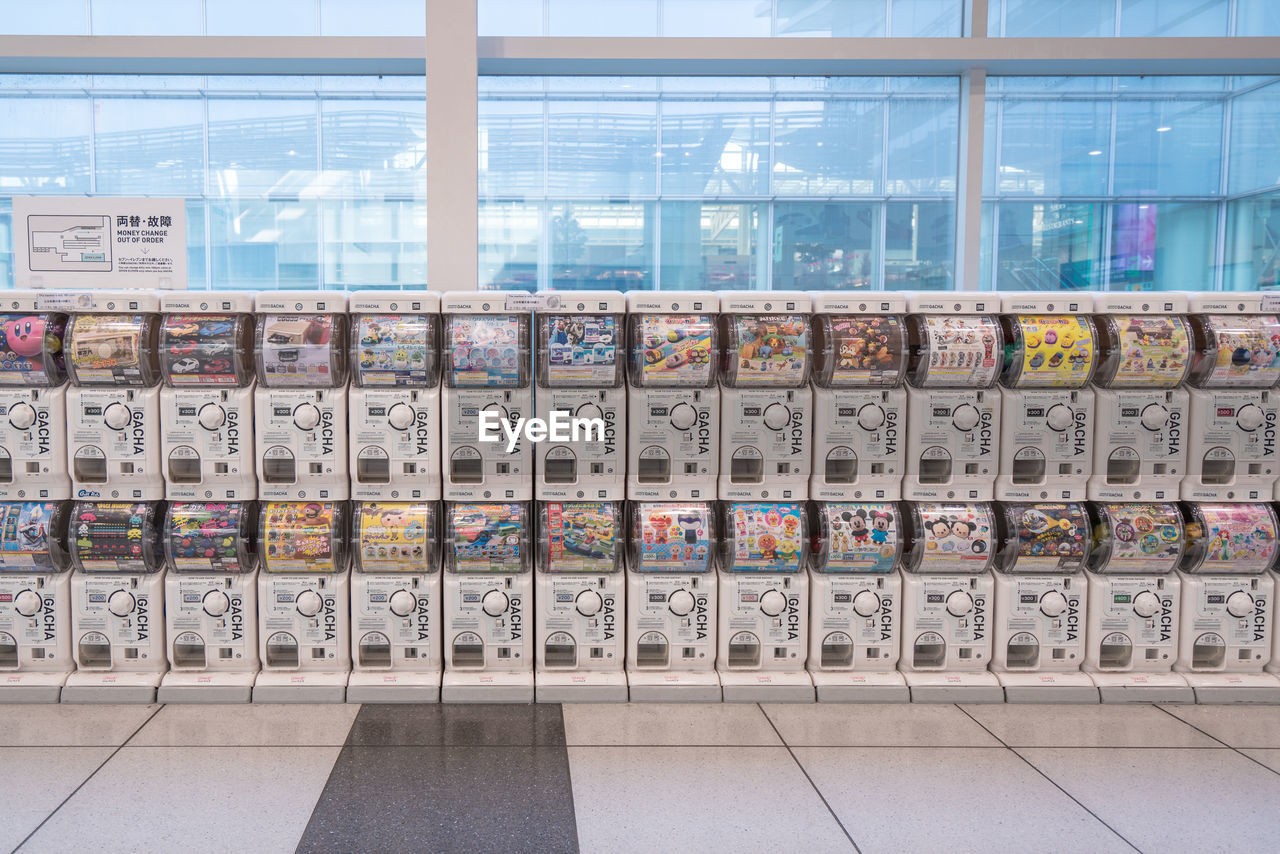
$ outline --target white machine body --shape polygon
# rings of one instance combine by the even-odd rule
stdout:
[[[438,333],[439,295],[427,292],[395,292],[361,291],[350,294],[348,306],[353,317],[351,383],[348,394],[351,495],[353,500],[377,499],[415,501],[440,499],[441,491],[440,442],[441,408],[438,362]]]
[[[349,670],[351,664],[349,591],[350,587],[349,571],[334,573],[285,573],[261,572],[258,577],[259,637],[263,671],[303,672],[308,671],[332,672]]]
[[[1179,573],[1182,587],[1178,657],[1174,670],[1199,673],[1214,672],[1259,673],[1272,659],[1275,581],[1271,574],[1247,575],[1206,575]]]
[[[908,294],[909,323],[914,324],[912,367],[908,375],[908,435],[902,497],[913,500],[990,500],[994,494],[994,482],[998,471],[1002,397],[994,386],[1001,367],[1002,336],[994,315],[999,306],[996,297],[976,293]]]
[[[257,672],[259,665],[257,608],[258,582],[257,573],[187,573],[169,572],[165,587],[165,623],[169,640],[169,660],[173,671],[230,671]]]
[[[1097,336],[1089,316],[1094,304],[1090,294],[1004,294],[1003,310],[1007,317],[1006,336],[1012,335],[1012,350],[1003,375],[999,477],[996,482],[996,499],[1008,501],[1083,501],[1088,480],[1092,473],[1095,391],[1087,386],[1098,361]]]
[[[624,661],[625,579],[621,572],[590,575],[551,573],[537,574],[536,589],[537,666],[539,670],[614,670],[621,672]]]
[[[707,292],[628,292],[630,366],[628,377],[627,497],[633,500],[714,500],[720,463],[721,390],[714,384],[717,370],[717,336],[714,316],[720,304],[717,295]]]
[[[345,293],[280,291],[259,293],[254,300],[259,322],[255,340],[258,364],[258,383],[254,399],[255,441],[260,498],[274,500],[342,500],[348,498],[347,355],[344,346],[347,297]]]
[[[907,356],[906,332],[903,319],[907,300],[901,293],[886,292],[875,296],[820,292],[812,297],[815,331],[818,324],[830,324],[829,341],[824,334],[825,353],[814,348],[819,362],[815,367],[813,390],[813,469],[809,487],[810,497],[819,500],[891,501],[900,499],[907,431],[907,393],[903,386]]]
[[[67,675],[74,667],[72,648],[70,573],[65,543],[67,507],[63,503],[49,501],[0,503],[0,701],[57,702]]]
[[[880,672],[893,670],[899,660],[902,577],[897,570],[884,573],[813,573],[810,577],[810,601],[811,625],[809,655],[809,669],[826,671],[865,670]]]
[[[72,630],[75,641],[74,653],[77,669],[84,671],[143,672],[163,672],[167,667],[164,624],[164,572],[135,574],[95,573],[76,570],[71,577],[72,611]]]
[[[1183,501],[1268,501],[1280,476],[1280,464],[1277,460],[1277,423],[1280,418],[1280,397],[1274,389],[1280,378],[1280,319],[1274,314],[1263,314],[1261,293],[1207,293],[1188,296],[1196,352],[1188,384],[1189,404],[1187,468],[1181,489]]]
[[[1097,429],[1094,434],[1094,465],[1087,492],[1089,499],[1097,501],[1157,501],[1177,499],[1186,464],[1189,394],[1180,385],[1190,361],[1190,338],[1186,320],[1187,300],[1183,294],[1105,293],[1094,295],[1100,337],[1114,339],[1112,355],[1105,354],[1095,379]]]
[[[496,671],[533,670],[533,634],[528,624],[528,613],[532,606],[533,585],[531,573],[447,574],[444,582],[445,614],[445,667],[450,670]]]
[[[0,359],[10,367],[0,373],[0,500],[55,500],[69,498],[71,491],[66,444],[66,373],[61,348],[66,326],[66,316],[58,312],[38,311],[39,293],[32,291],[9,291],[0,300]],[[56,354],[47,344],[56,340]]]
[[[450,292],[441,296],[441,309],[444,315],[442,415],[443,496],[449,500],[526,500],[532,498],[534,453],[519,425],[533,414],[529,337],[531,320],[525,294],[498,294],[483,292]],[[491,441],[480,441],[481,411],[494,412],[507,428],[490,432]],[[514,446],[508,452],[507,429],[517,434]]]
[[[354,572],[351,583],[353,662],[357,671],[427,671],[439,673],[443,666],[441,635],[441,608],[442,586],[440,573],[376,573]]]
[[[1089,643],[1085,663],[1085,670],[1104,672],[1167,672],[1171,669],[1178,653],[1178,621],[1181,598],[1181,580],[1176,574],[1160,575],[1104,575],[1088,572],[1088,619],[1086,634]]]

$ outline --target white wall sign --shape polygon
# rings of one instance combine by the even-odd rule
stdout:
[[[13,197],[13,219],[16,288],[73,289],[90,288],[187,289],[187,237],[184,199],[164,198],[54,197]]]

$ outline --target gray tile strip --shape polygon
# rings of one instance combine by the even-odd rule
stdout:
[[[578,852],[577,831],[561,709],[556,705],[452,706],[364,706],[360,711],[297,848],[298,852],[417,850],[439,852],[468,852],[534,850],[541,852]]]

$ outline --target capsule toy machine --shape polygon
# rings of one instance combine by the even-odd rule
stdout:
[[[719,294],[724,362],[720,373],[722,406],[718,495],[722,500],[747,499],[802,500],[807,499],[812,457],[813,394],[808,382],[812,364],[813,338],[810,319],[811,303],[808,293],[776,291],[772,292],[727,292]]]
[[[716,671],[718,582],[716,570],[717,548],[714,510],[711,502],[629,502],[629,530],[627,566],[627,671],[631,701],[719,702],[722,698],[720,681]]]
[[[1277,421],[1280,416],[1280,399],[1275,388],[1280,379],[1280,318],[1274,313],[1263,313],[1261,293],[1206,293],[1188,295],[1192,343],[1191,366],[1187,379],[1189,406],[1187,469],[1181,485],[1181,498],[1192,501],[1266,501],[1272,497],[1280,472],[1277,460]]]
[[[1000,545],[995,564],[995,603],[991,668],[1004,688],[1006,702],[1098,703],[1098,690],[1089,676],[1081,672],[1086,647],[1085,630],[1088,585],[1083,571],[1091,543],[1091,531],[1085,506],[1080,502],[1012,503],[996,505],[996,519]]]
[[[908,702],[911,698],[904,678],[896,669],[900,654],[903,531],[902,508],[895,502],[862,503],[829,501],[815,503],[813,546],[810,553],[810,621],[808,667],[819,701],[872,702]]]
[[[720,391],[717,385],[718,364],[717,295],[706,292],[630,292],[627,296],[630,359],[628,400],[627,497],[633,500],[712,500],[716,496],[720,454]]]
[[[814,702],[814,684],[806,668],[809,627],[809,579],[806,571],[810,541],[806,507],[803,503],[749,502],[722,502],[719,615],[718,620],[718,670],[725,702]]]
[[[1271,572],[1277,564],[1277,515],[1269,504],[1183,503],[1182,510],[1188,543],[1178,572],[1182,585],[1178,658],[1173,667],[1193,689],[1197,703],[1275,703],[1280,700],[1280,680],[1264,670],[1272,660],[1275,611],[1275,581]]]
[[[164,703],[249,703],[259,667],[257,603],[257,556],[251,547],[258,520],[258,507],[252,502],[173,502],[168,505],[162,529],[167,572],[165,584],[165,623],[170,670],[161,682],[157,700]]]
[[[70,561],[67,542],[67,523],[71,502],[0,502],[0,703],[33,702],[57,702],[68,675],[74,667],[71,645]]]
[[[143,291],[89,291],[74,295],[66,340],[66,359],[71,385],[67,393],[67,450],[74,497],[92,500],[147,500],[163,498],[165,490],[161,460],[162,431],[158,387],[161,376],[158,364],[159,295]],[[61,295],[51,295],[62,305]]]
[[[999,474],[996,481],[996,499],[1007,501],[1080,501],[1086,497],[1087,482],[1092,472],[1095,393],[1088,385],[1098,362],[1097,337],[1091,316],[1093,302],[1090,294],[1037,293],[1003,295],[1004,366],[1001,377],[1002,412]]]
[[[906,406],[907,394],[903,387],[908,352],[905,325],[906,300],[902,294],[887,292],[873,296],[839,293],[813,294],[814,368],[813,471],[810,481],[810,497],[817,500],[897,501],[900,497],[907,437]]]
[[[440,442],[439,295],[426,292],[394,292],[360,291],[350,294],[351,330],[351,386],[349,392],[350,437],[349,441],[352,499],[360,500],[438,501],[441,493]]]
[[[625,386],[625,295],[615,291],[543,293],[537,316],[537,415],[553,430],[548,439],[535,446],[537,498],[545,500],[589,499],[607,501],[624,499],[626,484],[626,436],[627,392]]]
[[[159,351],[164,386],[159,395],[164,427],[161,438],[167,499],[240,502],[257,497],[257,479],[253,441],[254,417],[253,295],[245,292],[180,292],[162,294]]]
[[[161,534],[165,502],[78,502],[72,507],[67,538],[74,571],[71,580],[73,655],[78,669],[68,676],[61,698],[63,702],[88,703],[153,703],[167,665],[164,620],[165,569]]]
[[[258,293],[254,301],[257,313],[255,336],[258,382],[254,402],[255,443],[259,497],[265,500],[334,502],[346,499],[349,493],[347,395],[346,294],[330,292],[280,291]]]
[[[1094,296],[1101,359],[1093,380],[1096,390],[1096,423],[1093,473],[1088,482],[1088,498],[1095,501],[1176,501],[1187,463],[1188,392],[1179,386],[1189,371],[1191,338],[1186,318],[1187,296],[1173,293],[1099,293]]]
[[[481,504],[449,502],[445,506],[445,538],[444,623],[445,665],[441,695],[443,702],[532,702],[534,698],[534,645],[529,616],[533,606],[533,592],[529,510],[526,504],[517,502]]]
[[[258,529],[258,549],[262,566],[258,580],[259,651],[262,669],[253,686],[254,703],[344,702],[351,664],[348,505],[344,502],[261,502]]]
[[[533,449],[523,429],[533,410],[530,337],[532,317],[526,294],[503,294],[475,292],[449,292],[442,296],[444,334],[443,351],[442,463],[444,467],[443,496],[448,500],[527,500],[533,497]]]
[[[537,617],[536,694],[538,702],[627,702],[628,686],[624,668],[625,646],[625,579],[623,573],[624,520],[621,502],[540,502],[539,507],[539,530],[535,604]]]
[[[441,594],[439,510],[438,502],[364,502],[353,506],[352,641],[353,670],[347,688],[347,702],[438,702],[443,665],[441,634]]]
[[[8,501],[49,501],[70,498],[71,490],[66,445],[66,372],[64,349],[67,316],[64,312],[38,309],[39,293],[32,291],[8,291],[0,301],[0,499]]]
[[[1098,686],[1102,702],[1194,702],[1194,693],[1181,675],[1171,672],[1178,653],[1182,583],[1175,570],[1184,551],[1184,527],[1181,512],[1175,503],[1128,502],[1087,504],[1094,536],[1087,564],[1088,595],[1085,670]]]
[[[915,702],[1004,702],[1004,695],[1000,682],[988,669],[992,656],[992,620],[994,585],[991,569],[996,543],[994,516],[989,503],[916,503],[907,506],[908,548],[904,567],[902,617],[902,652],[899,664]]]
[[[996,296],[968,293],[908,294],[908,328],[910,352],[907,380],[909,430],[902,493],[904,498],[924,501],[991,500],[998,471],[1002,396],[994,387],[1002,366],[1003,336],[995,313],[998,309]]]

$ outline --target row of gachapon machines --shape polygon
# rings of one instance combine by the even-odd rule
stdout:
[[[421,702],[691,700],[830,700],[857,701],[1274,702],[1280,699],[1274,631],[1277,516],[1268,504],[1160,503],[539,502],[529,503],[335,502],[191,503],[27,502],[0,504],[0,692],[9,700],[85,702],[182,702]]]

